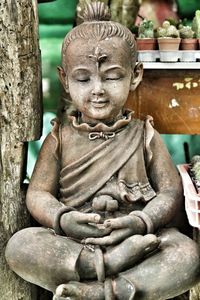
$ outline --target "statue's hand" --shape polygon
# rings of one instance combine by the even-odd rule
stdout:
[[[66,213],[62,215],[60,222],[60,225],[62,229],[66,235],[67,236],[83,240],[82,239],[90,237],[102,237],[110,233],[112,229],[107,227],[107,228],[103,226],[98,226],[99,223],[101,218],[100,215],[92,213],[83,213],[76,211],[72,211]]]
[[[104,226],[107,228],[111,228],[112,230],[117,229],[123,229],[128,228],[132,230],[133,234],[144,234],[145,232],[145,225],[143,221],[137,216],[132,215],[129,215],[125,216],[111,219],[107,219],[104,223]]]
[[[105,246],[117,244],[121,242],[130,236],[137,234],[144,234],[145,230],[145,225],[140,218],[136,216],[131,215],[133,216],[128,215],[128,216],[121,217],[113,219],[109,219],[104,222],[104,224],[105,228],[109,228],[113,230],[110,234],[110,235],[98,238],[87,238],[84,242],[90,244],[105,245]]]

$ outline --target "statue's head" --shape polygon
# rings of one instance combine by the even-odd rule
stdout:
[[[105,122],[115,118],[120,114],[128,96],[130,90],[135,90],[142,77],[142,64],[136,64],[136,44],[133,34],[124,26],[116,22],[110,21],[110,15],[108,7],[103,2],[93,2],[86,7],[83,16],[84,22],[70,31],[66,36],[63,43],[62,52],[62,68],[58,68],[60,79],[66,91],[70,93],[73,104],[82,114],[86,120],[93,121],[101,121]]]

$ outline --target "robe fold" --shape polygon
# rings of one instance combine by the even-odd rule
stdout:
[[[92,201],[95,196],[107,194],[122,203],[132,203],[138,201],[146,202],[157,196],[149,182],[146,171],[145,152],[144,142],[146,129],[145,122],[131,118],[127,123],[124,120],[118,121],[120,126],[107,127],[103,130],[101,126],[88,130],[88,125],[84,127],[84,125],[76,126],[74,122],[70,125],[56,126],[57,129],[53,131],[52,135],[57,138],[58,149],[73,149],[74,145],[79,145],[83,149],[80,157],[78,152],[74,157],[73,161],[66,162],[62,167],[60,175],[60,201],[67,205],[79,208]],[[67,126],[68,146],[62,145],[63,141],[62,135],[66,133],[66,126]],[[91,133],[99,140],[90,139]]]

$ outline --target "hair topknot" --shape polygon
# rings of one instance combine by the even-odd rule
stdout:
[[[111,14],[109,9],[108,6],[105,5],[105,3],[98,1],[99,2],[94,2],[87,4],[83,13],[82,17],[84,21],[84,22],[101,21],[109,21],[111,18]]]
[[[131,62],[134,67],[136,60],[136,43],[133,35],[128,28],[119,23],[110,20],[111,17],[108,6],[106,6],[103,2],[93,2],[87,5],[84,11],[83,16],[84,22],[77,26],[72,29],[66,36],[63,42],[62,49],[62,63],[64,68],[66,68],[66,51],[70,43],[80,38],[81,39],[86,40],[93,39],[98,41],[107,39],[111,39],[113,37],[118,37],[125,41],[129,47],[131,52],[132,58]]]

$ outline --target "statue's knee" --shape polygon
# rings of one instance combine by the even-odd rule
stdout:
[[[176,262],[177,267],[180,266],[189,273],[194,274],[198,274],[200,269],[200,258],[197,243],[190,238],[176,230],[171,229],[173,230],[165,230],[161,236],[161,248],[167,256],[172,262]]]
[[[192,264],[196,266],[199,270],[200,264],[200,258],[198,246],[196,242],[189,238],[187,238],[187,242],[183,246],[184,252],[186,255],[187,259],[186,259],[188,264]]]
[[[186,284],[188,284],[188,288],[190,288],[196,284],[200,281],[200,259],[199,252],[197,244],[193,240],[186,237],[186,242],[179,246],[179,256],[178,254],[179,260],[179,265],[181,270],[182,268],[182,274],[186,274],[183,276],[187,277]]]
[[[28,260],[27,255],[28,257],[28,250],[31,246],[33,229],[31,228],[26,228],[14,234],[10,239],[7,244],[5,251],[5,257],[7,262],[12,270],[16,271],[23,265],[26,260]]]
[[[6,247],[6,253],[5,251],[6,257],[7,260],[12,259],[13,256],[17,256],[16,255],[21,246],[22,240],[22,235],[20,230],[19,232],[15,233],[9,240]]]

